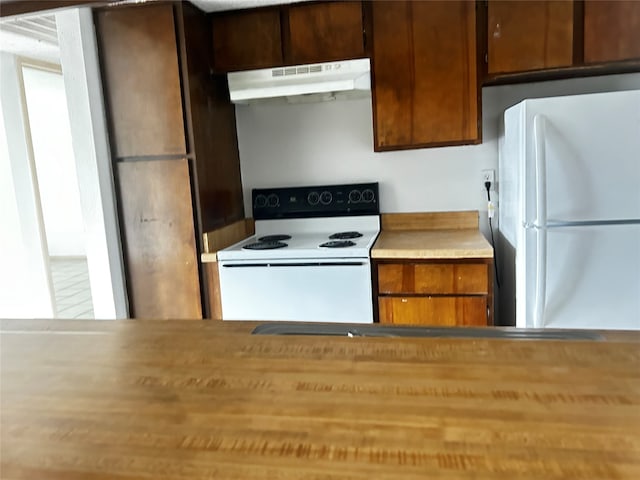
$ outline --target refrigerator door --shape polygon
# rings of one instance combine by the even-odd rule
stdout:
[[[640,91],[619,92],[530,100],[525,102],[525,118],[526,143],[524,224],[540,226],[571,222],[590,222],[640,219]]]
[[[526,228],[527,269],[522,284],[526,289],[523,306],[527,310],[523,313],[527,321],[524,326],[542,328],[634,329],[640,329],[640,224],[580,226],[551,228]]]

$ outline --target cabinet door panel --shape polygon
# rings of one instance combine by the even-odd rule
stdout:
[[[378,290],[380,294],[407,293],[448,294],[488,294],[488,276],[486,264],[445,264],[435,263],[433,264],[384,264],[378,266]]]
[[[211,75],[211,30],[210,19],[197,9],[186,3],[182,6],[184,14],[184,58],[188,75],[184,87],[188,101],[186,105],[193,135],[193,150],[195,154],[194,174],[196,178],[197,198],[195,203],[198,207],[201,233],[207,232],[244,218],[244,210],[237,139],[235,108],[230,102],[226,74]]]
[[[451,297],[379,297],[379,322],[385,324],[424,325],[436,325],[445,326],[464,325],[487,326],[487,305],[485,297]]]
[[[362,2],[350,1],[312,4],[303,4],[290,7],[288,11],[290,36],[290,63],[295,64],[321,62],[361,57],[365,55],[364,48],[362,13]]]
[[[374,133],[376,150],[384,150],[453,144],[473,143],[479,140],[478,113],[475,12],[475,2],[467,1],[436,2],[377,1],[372,3],[373,23]]]
[[[562,0],[526,2],[500,1],[493,1],[488,2],[488,73],[507,73],[567,66],[571,66],[573,59],[573,36],[574,6],[572,0]]]
[[[121,217],[120,221],[123,235],[131,316],[135,318],[202,318],[202,313],[188,164],[186,159],[178,160],[165,160],[121,162],[117,164],[117,175]]]
[[[102,64],[105,95],[110,113],[112,144],[116,158],[157,155],[186,155],[185,134],[173,11],[171,5],[146,5],[134,8],[112,9],[103,10],[96,13],[97,34]]]
[[[640,2],[634,1],[617,1],[613,2],[593,1],[585,1],[584,10],[584,51],[585,63],[606,62],[640,58]]]
[[[280,12],[277,8],[267,10],[243,11],[217,15],[212,18],[214,67],[220,71],[227,71],[264,68],[283,64],[283,59],[281,35]]]

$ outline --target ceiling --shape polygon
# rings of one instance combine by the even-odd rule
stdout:
[[[7,18],[0,21],[0,50],[12,53],[16,55],[35,59],[47,62],[59,64],[59,50],[56,29],[55,16],[52,12],[47,14],[25,15]],[[284,4],[303,2],[311,0],[189,0],[204,12],[215,12]],[[124,0],[126,1],[139,2],[145,0]]]
[[[52,63],[59,63],[59,50],[55,18],[54,14],[35,15],[12,17],[0,21],[0,50],[17,55]]]

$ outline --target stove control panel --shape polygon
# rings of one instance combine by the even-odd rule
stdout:
[[[253,219],[299,218],[357,215],[375,215],[379,213],[378,183],[366,183],[364,184],[356,184],[260,189],[252,189]]]

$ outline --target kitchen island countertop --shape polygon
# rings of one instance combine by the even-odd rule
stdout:
[[[35,321],[1,320],[0,324],[1,408],[0,477],[15,480],[41,478],[97,480],[110,479],[422,479],[426,478],[523,479],[640,479],[640,332],[619,332],[606,336],[608,341],[513,340],[442,338],[395,338],[249,335],[257,323],[201,321]]]

